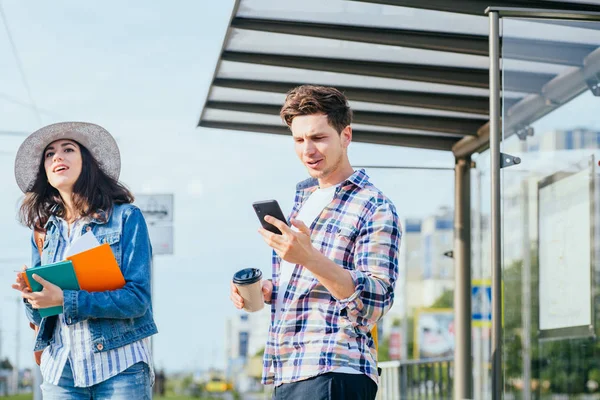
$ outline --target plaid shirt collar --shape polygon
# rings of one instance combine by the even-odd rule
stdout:
[[[369,178],[364,169],[361,169],[354,172],[351,176],[347,178],[341,186],[344,187],[350,184],[358,186],[360,188],[364,188],[367,184],[369,182]],[[318,179],[314,178],[309,178],[305,180],[300,182],[296,186],[296,191],[303,191],[311,189],[314,190],[319,184]]]

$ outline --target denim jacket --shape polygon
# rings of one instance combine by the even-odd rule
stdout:
[[[152,251],[147,227],[141,211],[131,204],[115,204],[106,220],[106,213],[101,213],[100,218],[94,218],[80,228],[85,231],[91,230],[101,244],[109,243],[127,284],[123,288],[111,291],[95,292],[64,290],[64,314],[67,324],[71,325],[88,319],[95,352],[108,351],[134,342],[157,333],[157,329],[153,318],[151,300],[151,259]],[[46,235],[41,258],[32,235],[32,267],[60,261],[55,259],[58,246],[63,245],[57,218],[51,215],[45,226]],[[35,351],[43,349],[49,345],[53,335],[57,320],[56,316],[44,318],[26,302],[26,312],[30,321],[40,327],[35,344]]]

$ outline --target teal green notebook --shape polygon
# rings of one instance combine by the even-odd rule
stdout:
[[[26,275],[32,291],[37,292],[43,289],[42,285],[33,279],[32,275],[36,274],[48,281],[58,286],[64,290],[78,290],[80,289],[76,275],[71,261],[65,261],[61,262],[34,267],[25,270]],[[57,315],[63,312],[63,306],[56,306],[47,308],[39,309],[40,315],[43,317]]]

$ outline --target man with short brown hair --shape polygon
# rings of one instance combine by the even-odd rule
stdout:
[[[297,185],[295,204],[290,216],[292,226],[268,216],[264,219],[279,228],[281,236],[260,228],[264,241],[274,250],[272,284],[267,280],[263,288],[265,301],[271,304],[271,323],[264,356],[263,384],[275,384],[274,399],[361,399],[375,399],[378,379],[374,341],[370,330],[392,306],[398,270],[398,254],[401,233],[395,207],[369,180],[363,169],[355,172],[349,161],[347,151],[352,138],[352,112],[344,95],[335,88],[305,85],[289,91],[280,114],[291,130],[297,155],[308,171],[311,178]],[[243,308],[243,300],[233,285],[231,297],[236,307]]]

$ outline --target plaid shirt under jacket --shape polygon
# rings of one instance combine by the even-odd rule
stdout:
[[[271,322],[263,360],[263,383],[277,385],[304,380],[327,372],[341,366],[347,366],[363,372],[377,383],[378,379],[374,343],[370,331],[374,325],[392,306],[394,295],[394,288],[398,273],[398,256],[401,234],[400,226],[394,205],[371,183],[363,170],[358,170],[336,189],[333,200],[310,226],[312,244],[327,257],[350,272],[357,290],[347,299],[336,299],[329,292],[308,270],[299,265],[295,266],[288,288],[279,288],[280,258],[273,253],[273,293],[271,311]],[[307,198],[318,188],[317,179],[309,179],[298,184],[294,207],[289,218],[294,218]],[[276,321],[275,299],[280,295],[284,296],[282,316]]]

